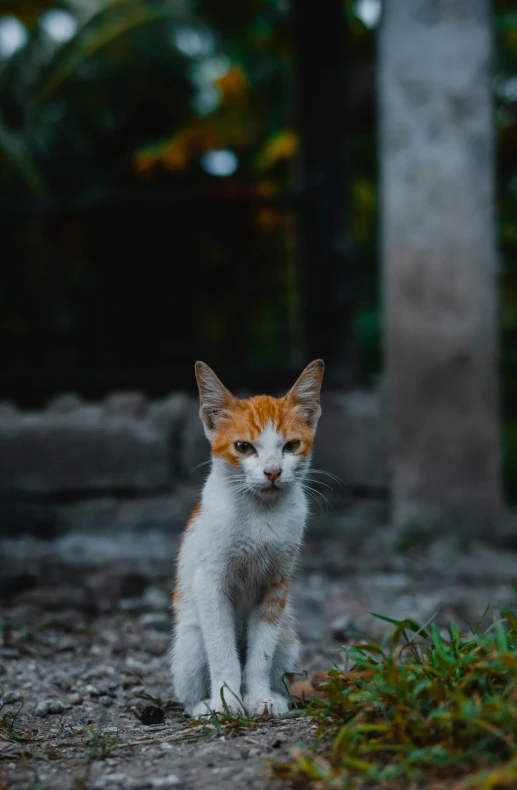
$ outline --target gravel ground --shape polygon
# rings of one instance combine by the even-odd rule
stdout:
[[[0,540],[0,599],[1,603],[0,680],[0,790],[143,790],[147,788],[270,788],[269,759],[286,759],[297,744],[310,742],[314,727],[299,711],[291,719],[258,722],[255,728],[233,735],[227,730],[221,736],[213,729],[189,729],[180,709],[172,700],[167,655],[170,628],[169,601],[177,536],[151,529],[144,532],[68,534],[45,542],[32,537]],[[315,518],[293,589],[305,648],[302,668],[310,674],[342,659],[342,647],[362,634],[381,639],[387,625],[369,614],[372,610],[395,618],[410,616],[423,622],[439,607],[438,620],[445,625],[452,619],[478,621],[489,602],[494,613],[487,615],[487,626],[501,606],[513,605],[517,580],[517,552],[509,545],[497,548],[464,540],[461,546],[448,537],[403,552],[396,549],[396,537],[386,525],[387,513],[384,502],[369,502]],[[138,718],[153,703],[161,723],[145,724]]]

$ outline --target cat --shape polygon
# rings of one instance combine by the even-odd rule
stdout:
[[[192,718],[228,710],[234,715],[279,717],[288,711],[287,676],[296,671],[300,650],[290,595],[290,580],[302,542],[307,514],[304,480],[309,469],[314,437],[321,412],[320,392],[324,369],[323,360],[316,360],[307,366],[289,392],[281,399],[263,395],[241,400],[233,396],[207,364],[197,361],[195,369],[200,399],[200,417],[212,450],[211,469],[200,498],[188,522],[178,552],[176,582],[173,598],[175,625],[171,653],[174,695]]]

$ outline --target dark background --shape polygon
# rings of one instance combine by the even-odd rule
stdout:
[[[193,388],[192,361],[200,357],[214,366],[232,387],[243,383],[263,390],[290,385],[294,371],[317,355],[327,360],[331,387],[374,386],[382,373],[377,242],[377,168],[375,72],[375,33],[380,7],[374,0],[330,0],[316,8],[280,0],[125,1],[114,4],[18,0],[2,3],[0,81],[0,224],[2,237],[0,306],[1,396],[23,407],[41,407],[54,393],[71,390],[93,399],[112,389],[138,388],[152,395]],[[503,439],[507,482],[517,470],[517,15],[510,0],[494,2],[495,69],[494,93],[498,146],[498,220],[502,314]]]

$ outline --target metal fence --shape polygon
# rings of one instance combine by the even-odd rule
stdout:
[[[75,390],[92,397],[112,388],[141,388],[153,393],[193,387],[192,362],[200,356],[218,368],[231,385],[244,382],[255,387],[284,387],[301,364],[319,355],[333,363],[337,383],[346,384],[353,376],[352,324],[356,295],[347,228],[348,143],[345,24],[340,0],[328,0],[315,15],[307,4],[293,3],[293,37],[296,51],[298,125],[301,141],[301,179],[297,190],[270,198],[259,196],[252,187],[201,193],[195,187],[173,191],[144,185],[140,190],[82,194],[66,198],[0,199],[0,226],[7,254],[2,264],[4,296],[13,320],[4,323],[0,344],[3,363],[0,394],[24,405],[36,405],[56,391]],[[40,284],[26,288],[24,272],[40,272],[30,281]],[[25,316],[23,329],[17,326],[16,315]]]

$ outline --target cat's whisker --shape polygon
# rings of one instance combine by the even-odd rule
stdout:
[[[322,485],[328,488],[329,490],[334,491],[334,490],[331,486],[327,484],[322,481],[309,477],[306,477],[305,480],[317,484]]]
[[[320,513],[324,513],[323,512],[322,506],[320,501],[311,491],[303,489],[309,498],[317,504],[320,510]]]
[[[195,471],[203,466],[211,463],[212,461],[212,459],[208,459],[208,460],[202,462],[198,464],[191,469],[189,473],[191,474]]]
[[[246,483],[242,483],[242,484],[234,486],[235,487],[229,487],[228,489],[230,493],[237,493],[241,491],[250,490],[249,487],[250,486]]]
[[[342,486],[346,485],[345,484],[343,480],[334,474],[324,470],[312,468],[311,466],[310,471],[312,473],[316,473],[326,475],[332,479],[337,483]]]
[[[310,491],[322,498],[330,508],[335,509],[333,507],[326,497],[319,491],[307,485],[303,485],[302,487],[306,492]]]

